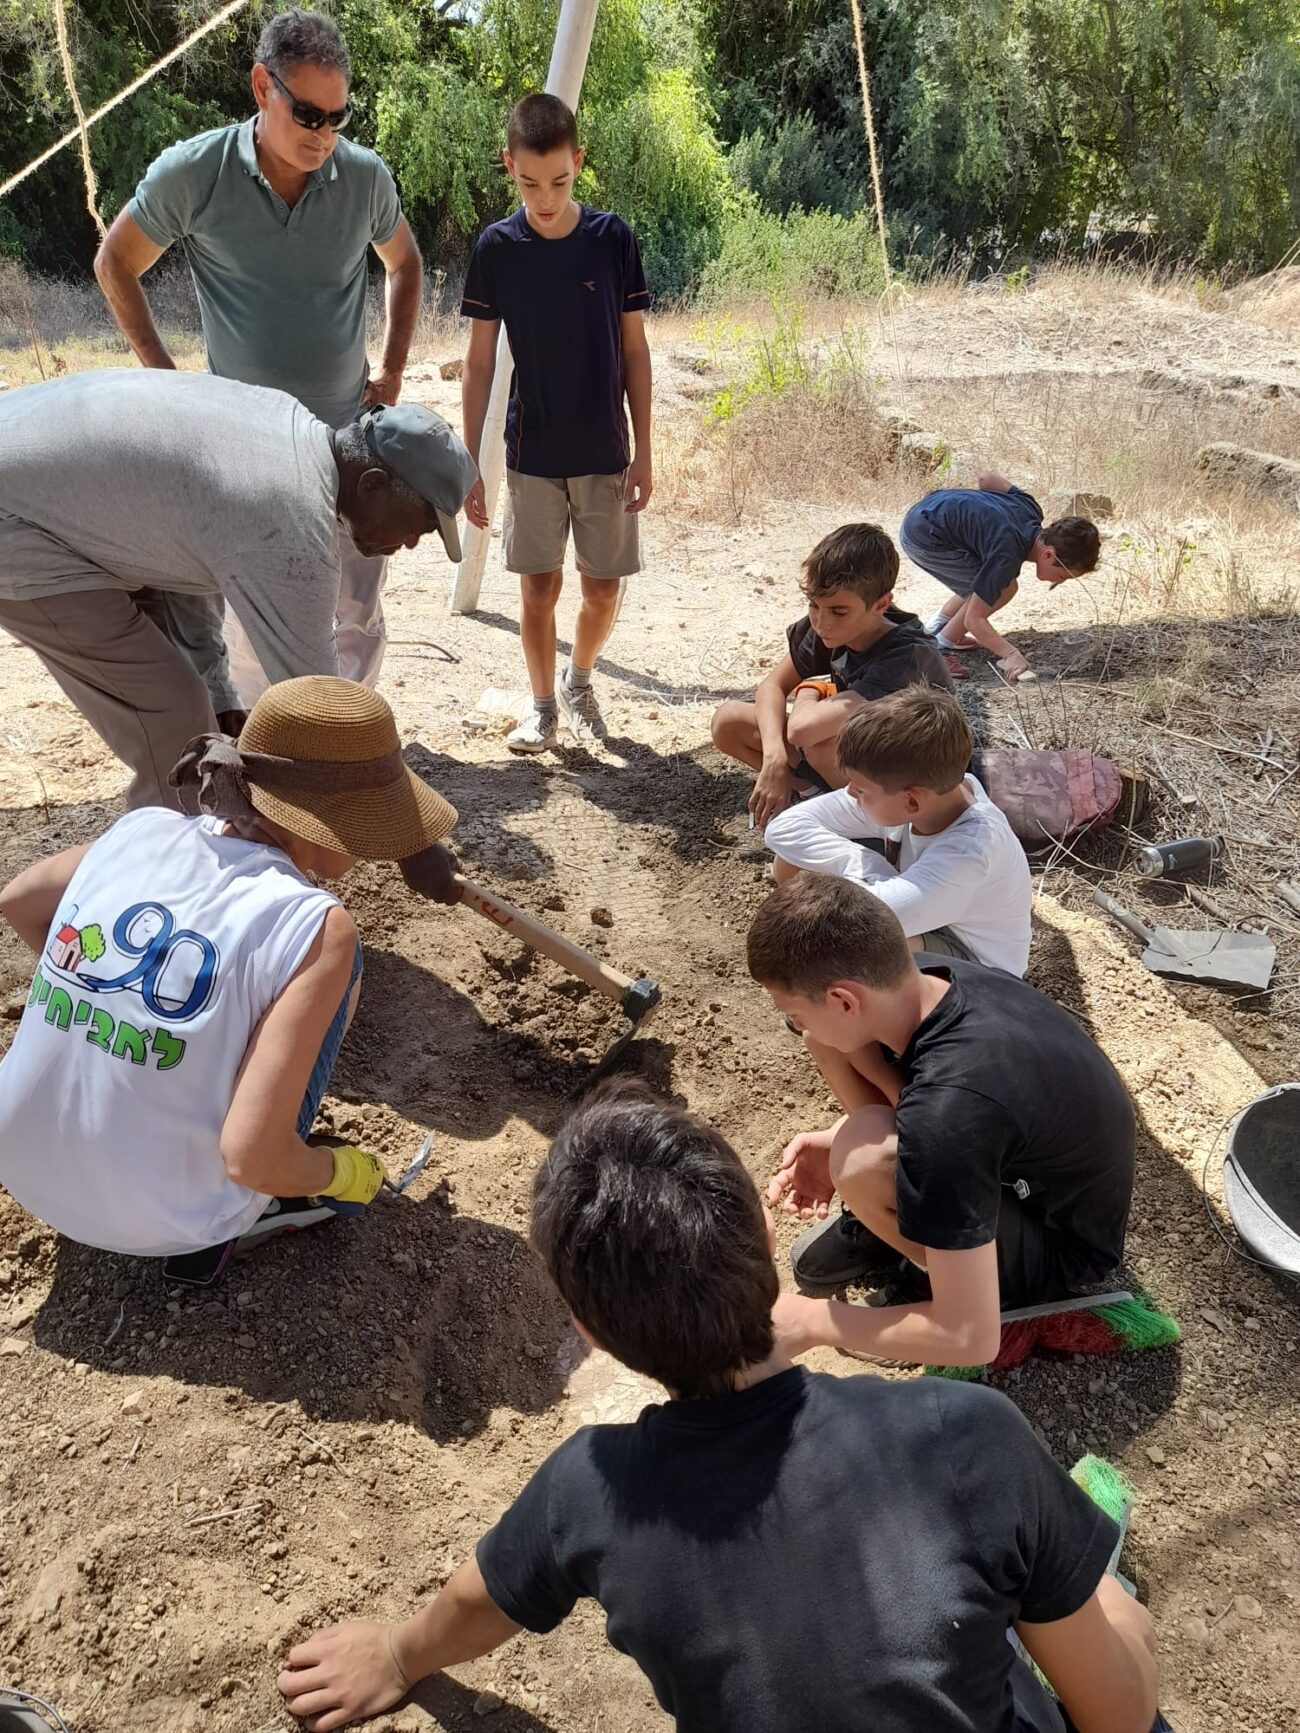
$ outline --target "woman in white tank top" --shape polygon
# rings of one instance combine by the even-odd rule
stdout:
[[[207,735],[192,743],[171,777],[194,817],[155,807],[130,812],[99,839],[28,868],[0,893],[0,911],[39,958],[26,1007],[0,1074],[0,1182],[31,1212],[74,1240],[118,1252],[164,1257],[232,1244],[259,1221],[273,1198],[366,1205],[382,1183],[383,1169],[374,1155],[306,1141],[358,995],[362,959],[355,925],[336,897],[311,881],[342,878],[358,858],[400,860],[409,883],[439,901],[457,901],[453,859],[439,843],[455,825],[455,809],[404,767],[392,711],[378,695],[342,679],[311,677],[274,685],[259,699],[238,741]]]

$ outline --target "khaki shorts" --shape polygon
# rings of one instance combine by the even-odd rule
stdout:
[[[562,478],[538,477],[507,469],[507,499],[503,535],[504,568],[516,574],[541,574],[563,568],[570,526],[579,573],[599,579],[619,579],[640,571],[638,515],[624,509],[624,478],[623,473]]]

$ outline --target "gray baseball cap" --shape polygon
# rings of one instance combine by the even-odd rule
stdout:
[[[465,445],[441,417],[416,403],[369,408],[358,418],[369,445],[383,465],[408,484],[435,509],[439,533],[449,558],[457,563],[463,558],[456,516],[479,472]]]

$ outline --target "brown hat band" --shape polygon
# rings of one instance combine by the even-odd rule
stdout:
[[[401,776],[405,768],[400,748],[378,757],[351,762],[306,760],[241,751],[236,741],[222,734],[204,734],[191,739],[169,777],[169,784],[178,790],[183,808],[191,814],[203,813],[228,819],[245,820],[259,816],[249,794],[249,784],[282,795],[362,792],[389,786]]]

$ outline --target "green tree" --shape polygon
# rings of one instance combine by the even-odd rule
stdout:
[[[78,935],[84,959],[91,962],[99,961],[105,954],[106,946],[101,925],[95,923],[82,928]]]

